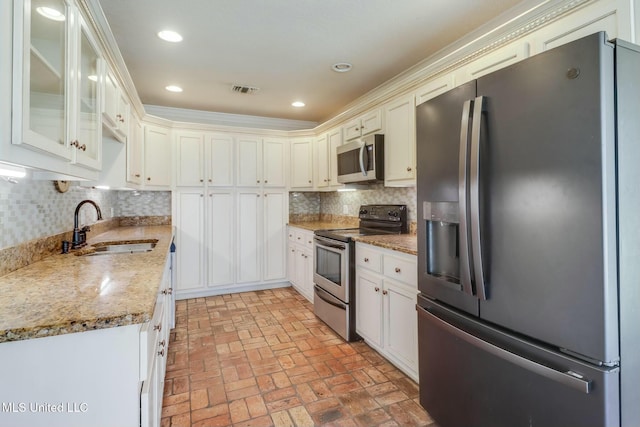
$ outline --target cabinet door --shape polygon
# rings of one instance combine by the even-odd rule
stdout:
[[[455,87],[455,80],[454,75],[452,72],[451,74],[432,80],[427,83],[416,91],[416,105],[419,105]]]
[[[237,256],[236,271],[237,283],[258,282],[261,277],[261,249],[262,223],[263,219],[262,214],[262,202],[263,198],[261,192],[256,190],[238,190],[237,197],[237,215],[238,221],[236,227]]]
[[[347,123],[344,127],[344,138],[348,141],[352,140],[361,136],[361,125],[360,118],[351,121]]]
[[[303,292],[306,298],[311,302],[313,302],[314,286],[313,279],[314,269],[313,250],[307,249],[302,250],[305,267],[304,270],[304,277],[302,278],[302,282]]]
[[[131,183],[138,184],[142,184],[143,158],[143,141],[144,137],[143,128],[141,122],[132,116],[130,117],[131,128],[131,134],[127,141],[127,181]]]
[[[262,185],[262,151],[261,142],[258,138],[248,137],[238,137],[237,142],[237,186],[246,187],[255,187]]]
[[[264,270],[263,279],[268,280],[285,279],[286,275],[286,258],[285,254],[287,241],[286,226],[288,215],[287,203],[288,197],[288,193],[280,191],[265,191],[263,200],[264,206],[264,229],[262,246],[264,253]]]
[[[417,316],[416,312],[417,294],[417,290],[395,283],[391,280],[385,279],[384,283],[383,300],[384,311],[383,315],[384,321],[384,349],[391,355],[409,367],[413,372],[417,373],[418,364],[417,359]]]
[[[295,245],[290,243],[287,249],[287,276],[288,280],[293,286],[297,288],[300,286],[299,283],[297,271],[297,264],[296,249]]]
[[[177,252],[178,269],[177,288],[178,292],[182,290],[190,290],[204,287],[203,266],[204,256],[203,252],[204,226],[204,193],[200,190],[194,191],[181,191],[177,193],[177,244],[179,249]]]
[[[226,135],[221,135],[215,134],[206,136],[208,142],[207,147],[209,151],[204,157],[208,160],[207,171],[207,179],[208,185],[215,186],[223,186],[228,187],[233,185],[234,160],[233,162],[234,146],[233,137]]]
[[[357,271],[356,288],[356,329],[359,334],[372,345],[382,347],[382,280],[379,276],[373,275],[363,271]]]
[[[145,186],[170,186],[171,182],[171,156],[170,133],[168,129],[162,127],[145,125],[144,152]]]
[[[266,139],[263,142],[263,169],[264,185],[270,187],[286,187],[286,164],[287,142],[282,140]]]
[[[342,143],[342,129],[338,128],[331,131],[327,134],[328,146],[328,182],[330,187],[334,188],[338,188],[344,186],[338,182],[337,177],[337,149]]]
[[[313,188],[313,150],[312,141],[307,139],[302,140],[295,140],[291,142],[291,188]]]
[[[301,247],[297,247],[294,252],[294,255],[296,286],[299,292],[303,295],[308,298],[306,294],[306,286],[305,282],[306,278],[306,272],[305,251]]]
[[[15,13],[14,34],[18,41],[22,35],[23,45],[21,50],[18,42],[14,46],[14,69],[22,70],[22,76],[14,76],[14,87],[21,86],[21,91],[14,96],[13,132],[12,143],[21,144],[44,151],[64,159],[71,160],[73,152],[71,151],[68,124],[71,97],[69,72],[72,59],[70,47],[74,20],[69,18],[72,11],[66,0],[52,0],[47,6],[60,12],[66,18],[55,22],[36,12],[37,2],[14,2]]]
[[[330,182],[330,167],[328,136],[324,135],[316,139],[317,165],[317,172],[316,187],[321,188],[328,187]]]
[[[103,76],[104,82],[104,96],[102,113],[102,117],[108,126],[115,127],[117,126],[117,122],[116,115],[117,115],[119,91],[115,78],[111,73],[112,72],[105,71]]]
[[[79,17],[80,27],[78,48],[78,62],[77,67],[79,71],[76,81],[75,109],[72,115],[76,120],[73,130],[76,134],[72,138],[72,143],[75,147],[75,163],[97,170],[101,170],[102,160],[102,127],[100,109],[100,95],[98,79],[100,58],[97,45],[89,33],[83,20]]]
[[[415,185],[415,148],[416,144],[415,131],[415,102],[414,95],[410,94],[390,103],[386,106],[385,113],[385,185],[399,185],[404,184],[411,185]]]
[[[207,200],[207,248],[208,286],[216,286],[232,284],[234,280],[235,253],[234,249],[235,235],[235,195],[232,189],[221,190],[209,190]]]
[[[376,109],[370,112],[369,112],[362,116],[361,121],[361,135],[364,136],[377,132],[381,132],[383,128],[383,114],[381,109]]]
[[[177,156],[176,162],[177,168],[177,181],[176,185],[181,186],[204,186],[204,138],[203,134],[188,132],[180,132],[176,134]]]

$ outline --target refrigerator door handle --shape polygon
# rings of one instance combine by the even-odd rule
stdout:
[[[364,164],[364,153],[366,148],[366,144],[363,140],[363,144],[360,149],[359,154],[359,163],[361,171],[363,175],[363,176],[367,176],[367,171]]]
[[[469,132],[470,116],[474,102],[473,100],[468,100],[464,102],[461,123],[459,158],[459,170],[458,193],[459,198],[458,205],[459,220],[460,276],[463,291],[469,295],[473,295],[473,290],[471,278],[471,267],[469,253],[469,249],[468,208],[467,204],[468,196],[468,160]]]
[[[428,321],[433,322],[449,333],[474,346],[484,351],[529,371],[535,374],[540,375],[586,394],[590,393],[592,385],[590,380],[581,378],[576,374],[572,372],[561,372],[530,360],[487,342],[460,329],[450,324],[431,313],[423,307],[417,305],[418,316],[423,318]]]
[[[473,110],[473,118],[471,135],[470,172],[469,184],[470,190],[470,202],[471,243],[473,258],[474,281],[476,293],[479,299],[483,300],[487,300],[487,291],[485,286],[482,253],[482,247],[480,239],[480,153],[482,122],[482,115],[485,110],[485,97],[482,96],[475,98]]]

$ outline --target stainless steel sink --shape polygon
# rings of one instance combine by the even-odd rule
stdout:
[[[149,252],[153,250],[157,244],[157,240],[151,241],[146,240],[144,241],[107,242],[96,243],[84,251],[78,252],[77,255],[84,256],[89,256],[113,254],[128,254]]]

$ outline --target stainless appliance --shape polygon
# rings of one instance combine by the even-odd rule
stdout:
[[[339,183],[363,183],[380,181],[384,181],[384,135],[380,134],[373,134],[343,145],[337,147],[337,171]]]
[[[407,210],[405,205],[361,205],[359,212],[359,228],[321,230],[315,231],[314,249],[314,313],[347,341],[352,341],[358,338],[355,332],[355,249],[354,236],[385,234],[399,234],[408,232]]]
[[[635,426],[640,420],[640,312],[636,307],[640,299],[639,275],[640,184],[640,108],[640,47],[621,42],[608,42],[602,32],[543,53],[463,85],[417,107],[418,278],[420,295],[418,305],[420,403],[442,427],[585,426]]]

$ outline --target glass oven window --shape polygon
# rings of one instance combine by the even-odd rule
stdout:
[[[316,273],[339,286],[343,285],[343,280],[341,268],[341,255],[339,254],[321,247],[322,246],[316,246]]]

